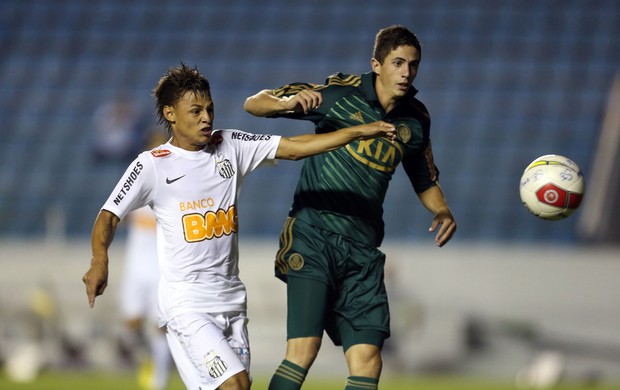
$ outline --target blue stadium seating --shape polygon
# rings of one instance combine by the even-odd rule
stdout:
[[[95,215],[126,165],[95,163],[90,148],[92,115],[98,106],[121,91],[128,94],[149,114],[153,125],[151,89],[167,67],[183,61],[199,67],[211,80],[216,106],[216,126],[288,134],[311,129],[307,122],[255,119],[242,110],[243,99],[258,90],[295,81],[322,82],[327,75],[340,71],[356,73],[368,71],[374,35],[379,28],[395,23],[407,25],[417,33],[423,44],[423,59],[416,86],[433,117],[432,138],[443,187],[459,223],[456,241],[549,242],[576,242],[575,217],[556,224],[535,219],[521,206],[518,194],[519,177],[525,165],[541,154],[555,153],[571,156],[588,176],[609,86],[620,65],[620,3],[616,0],[541,2],[471,0],[467,2],[394,0],[363,3],[352,0],[299,2],[233,0],[222,2],[119,0],[3,0],[0,11],[0,110],[3,120],[3,147],[0,156],[0,237],[39,237],[46,233],[46,215],[53,209],[65,210],[68,236],[88,237]],[[281,162],[279,167],[259,170],[247,180],[240,201],[242,234],[275,237],[286,214],[301,163]],[[417,201],[402,170],[395,177],[384,208],[388,239],[426,240],[430,217]]]

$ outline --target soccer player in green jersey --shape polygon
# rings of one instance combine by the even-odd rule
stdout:
[[[390,180],[398,164],[402,164],[420,201],[433,215],[429,232],[435,232],[435,244],[440,247],[448,242],[456,230],[456,223],[438,183],[438,171],[433,159],[429,134],[430,116],[424,105],[414,97],[417,91],[411,85],[417,74],[421,56],[421,47],[416,35],[403,26],[390,26],[379,31],[376,36],[370,72],[359,76],[339,73],[329,77],[324,85],[293,83],[274,90],[264,90],[246,99],[244,109],[255,116],[310,120],[315,124],[317,133],[325,133],[344,127],[381,120],[392,123],[397,128],[397,140],[393,143],[386,139],[359,140],[325,154],[315,156],[305,160],[295,193],[292,207],[280,238],[280,249],[276,256],[275,275],[287,283],[287,347],[285,358],[275,372],[269,386],[271,390],[300,389],[308,371],[317,356],[325,330],[336,345],[342,345],[349,371],[345,389],[376,389],[382,368],[381,350],[385,339],[390,335],[388,302],[384,281],[385,255],[379,250],[384,234],[382,206]]]

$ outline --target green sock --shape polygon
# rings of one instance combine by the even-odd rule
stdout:
[[[283,360],[279,367],[278,367],[271,380],[268,387],[268,390],[300,390],[303,383],[308,372],[308,370],[287,360]]]
[[[351,376],[347,378],[345,390],[374,390],[378,389],[378,384],[379,380],[378,378],[374,378],[355,376]]]

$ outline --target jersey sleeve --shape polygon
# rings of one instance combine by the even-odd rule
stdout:
[[[327,127],[319,125],[330,113],[334,107],[342,97],[354,94],[358,94],[361,81],[360,75],[350,74],[336,73],[326,78],[324,84],[316,84],[299,82],[286,85],[271,91],[275,97],[287,97],[295,95],[304,90],[312,90],[321,93],[323,102],[319,107],[312,109],[307,113],[299,112],[290,112],[282,113],[271,116],[272,118],[281,117],[292,119],[310,120],[317,126],[317,132],[327,131]]]
[[[408,155],[402,160],[403,167],[416,193],[419,193],[423,192],[429,188],[436,185],[439,177],[439,171],[434,161],[431,144],[429,139],[426,148],[419,152]]]
[[[303,90],[315,90],[324,93],[325,85],[316,84],[299,82],[288,84],[276,89],[272,90],[273,95],[277,97],[287,97],[295,95]],[[315,122],[315,123],[321,120],[324,116],[324,114],[320,108],[317,110],[311,110],[307,113],[290,111],[290,112],[281,113],[269,116],[269,118],[284,118],[304,120],[309,120]]]
[[[288,84],[273,90],[272,89],[272,93],[277,97],[286,97],[290,96],[295,95],[303,90],[315,90],[323,86],[315,84],[309,83],[296,82],[294,83]]]
[[[282,136],[267,134],[257,134],[249,133],[238,130],[228,130],[224,132],[227,139],[223,142],[234,148],[237,161],[239,175],[244,176],[251,172],[261,165],[266,165],[273,164],[275,159],[276,153]]]
[[[139,155],[129,166],[102,207],[104,209],[111,212],[122,220],[129,212],[147,205],[151,201],[154,192],[155,174],[154,164],[147,151]]]

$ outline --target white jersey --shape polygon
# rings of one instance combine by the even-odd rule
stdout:
[[[254,134],[229,129],[218,131],[223,141],[207,145],[203,150],[194,152],[178,148],[168,143],[150,151],[141,153],[130,165],[102,208],[113,213],[122,219],[132,210],[147,205],[151,206],[157,218],[157,238],[160,279],[158,298],[160,327],[164,325],[173,317],[183,313],[195,312],[218,313],[246,310],[246,290],[238,275],[238,232],[237,199],[243,178],[266,160],[274,160],[281,136]]]

